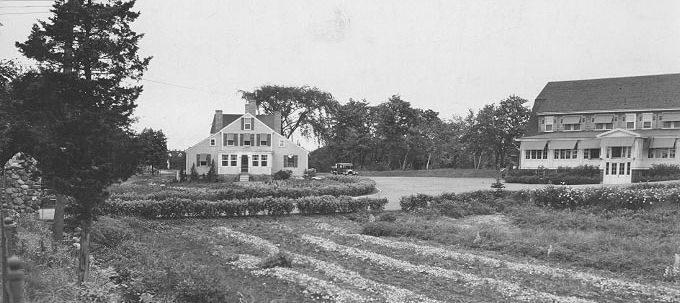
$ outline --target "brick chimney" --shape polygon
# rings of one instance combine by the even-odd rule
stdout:
[[[221,110],[216,110],[215,112],[213,124],[213,128],[210,133],[214,133],[221,129],[223,126],[223,111]]]
[[[277,133],[281,134],[282,123],[282,119],[281,112],[279,111],[275,111],[273,117],[274,115],[274,129]]]
[[[257,115],[257,111],[258,107],[257,108],[256,100],[249,98],[246,99],[245,109],[245,113],[249,113],[254,116]]]

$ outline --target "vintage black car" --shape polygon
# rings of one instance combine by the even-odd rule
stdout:
[[[354,170],[353,165],[352,163],[335,163],[331,168],[331,173],[335,175],[341,174],[344,175],[358,175],[358,172]]]

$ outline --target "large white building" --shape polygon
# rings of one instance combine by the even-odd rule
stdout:
[[[591,165],[599,167],[603,175],[603,184],[631,183],[639,180],[641,172],[656,164],[680,164],[676,142],[680,135],[680,74],[659,75],[570,81],[549,82],[535,100],[529,135],[520,139],[520,169],[571,167],[582,165]]]

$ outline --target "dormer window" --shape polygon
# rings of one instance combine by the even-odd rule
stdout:
[[[580,125],[581,117],[579,116],[567,116],[562,119],[563,129],[566,131],[576,131],[581,130]]]
[[[668,113],[663,113],[660,117],[660,119],[663,123],[663,128],[676,129],[680,128],[680,113],[678,112],[666,112]]]
[[[254,130],[254,118],[248,118],[242,117],[241,120],[241,130]]]
[[[651,113],[643,113],[642,115],[642,119],[643,129],[648,129],[652,128],[653,114]]]
[[[597,115],[593,118],[595,125],[595,129],[598,130],[609,130],[613,129],[613,115]]]
[[[636,114],[632,113],[633,114],[626,114],[624,119],[626,125],[626,129],[635,129],[636,127]]]
[[[552,116],[548,116],[546,117],[545,118],[545,129],[544,127],[545,132],[550,132],[554,131],[553,127],[554,121],[554,117]]]

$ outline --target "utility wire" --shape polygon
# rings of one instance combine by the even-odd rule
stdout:
[[[142,78],[143,81],[146,81],[164,85],[172,86],[186,89],[193,90],[205,91],[205,89],[203,89],[192,87],[181,85],[171,83],[167,82]]]
[[[7,8],[50,8],[54,6],[42,5],[18,5],[16,6],[0,6],[0,9]]]
[[[22,15],[33,14],[37,14],[52,13],[51,11],[48,11],[44,12],[16,12],[4,13],[0,13],[0,15]]]

